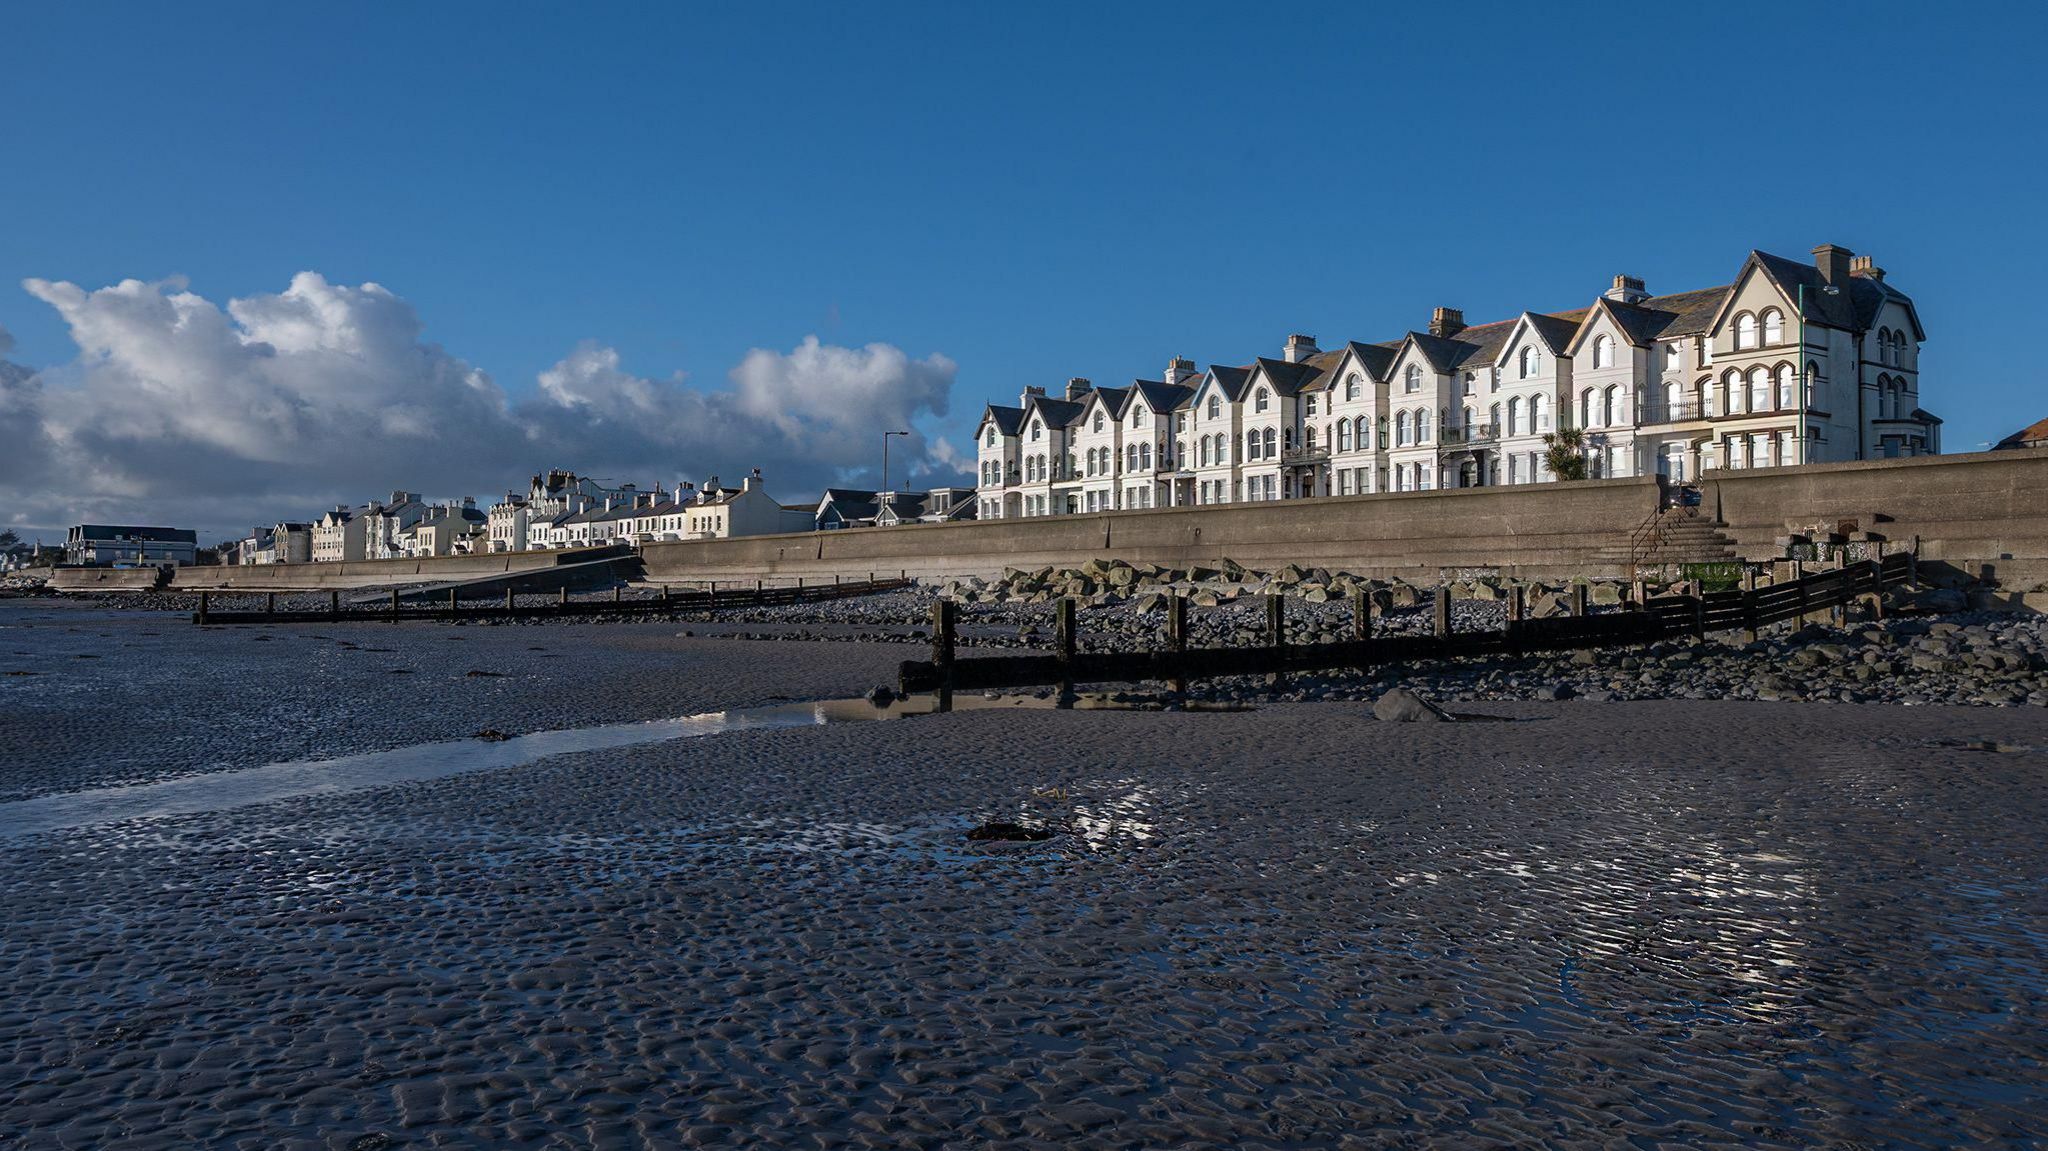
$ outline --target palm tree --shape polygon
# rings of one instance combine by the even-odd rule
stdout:
[[[1583,453],[1584,433],[1580,428],[1567,427],[1543,436],[1545,447],[1545,462],[1552,474],[1560,481],[1581,480],[1587,478],[1587,461]]]

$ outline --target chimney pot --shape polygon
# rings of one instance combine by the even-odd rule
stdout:
[[[1169,384],[1178,384],[1197,375],[1194,363],[1185,357],[1175,356],[1168,363],[1165,375],[1165,382]]]
[[[1461,309],[1442,307],[1434,309],[1429,331],[1431,335],[1446,338],[1453,336],[1464,330],[1466,326]]]
[[[1611,288],[1604,294],[1606,298],[1614,301],[1633,304],[1648,297],[1643,279],[1619,273],[1613,279]]]
[[[1283,351],[1283,359],[1289,363],[1300,363],[1319,352],[1314,336],[1298,333],[1287,336]]]
[[[1082,377],[1072,377],[1066,382],[1065,397],[1068,401],[1077,401],[1091,390],[1092,384],[1088,378]]]
[[[1852,258],[1850,262],[1850,276],[1870,279],[1874,281],[1882,282],[1885,276],[1885,270],[1875,265],[1872,257],[1867,255],[1860,255]]]

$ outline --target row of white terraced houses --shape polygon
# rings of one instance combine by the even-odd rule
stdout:
[[[1170,360],[1164,379],[1106,388],[1071,379],[1062,398],[1027,387],[1018,406],[989,405],[976,430],[980,519],[1549,481],[1544,435],[1564,426],[1582,429],[1589,476],[1660,475],[1680,482],[1716,470],[1938,453],[1940,420],[1919,407],[1918,360],[1924,333],[1912,301],[1871,260],[1834,245],[1821,245],[1811,265],[1752,250],[1730,285],[1655,297],[1635,277],[1621,276],[1588,307],[1466,327],[1458,310],[1438,307],[1428,328],[1392,341],[1321,349],[1310,336],[1289,336],[1282,357],[1198,372],[1189,359]]]

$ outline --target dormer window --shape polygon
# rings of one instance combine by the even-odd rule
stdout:
[[[1404,393],[1414,393],[1420,391],[1422,382],[1422,369],[1417,365],[1410,365],[1404,375]]]
[[[1614,364],[1614,342],[1609,336],[1601,335],[1596,340],[1594,344],[1593,368],[1611,368]]]
[[[1256,392],[1254,407],[1256,412],[1266,412],[1270,406],[1270,394],[1268,390],[1262,387]]]
[[[1757,347],[1757,318],[1753,315],[1745,313],[1736,318],[1735,346],[1736,350],[1749,350]]]

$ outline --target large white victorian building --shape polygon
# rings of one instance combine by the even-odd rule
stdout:
[[[1027,387],[1018,406],[989,405],[976,429],[979,517],[994,518],[1549,481],[1545,435],[1579,428],[1590,476],[1658,475],[1682,483],[1711,471],[1939,452],[1939,420],[1919,407],[1918,354],[1924,335],[1913,304],[1869,258],[1822,244],[1810,264],[1752,251],[1729,285],[1655,297],[1634,277],[1621,276],[1588,307],[1467,326],[1457,309],[1437,308],[1427,329],[1390,341],[1322,350],[1310,336],[1288,336],[1282,357],[1197,374],[1189,361],[1175,358],[1163,378],[1111,389],[1072,379],[1060,399]]]

